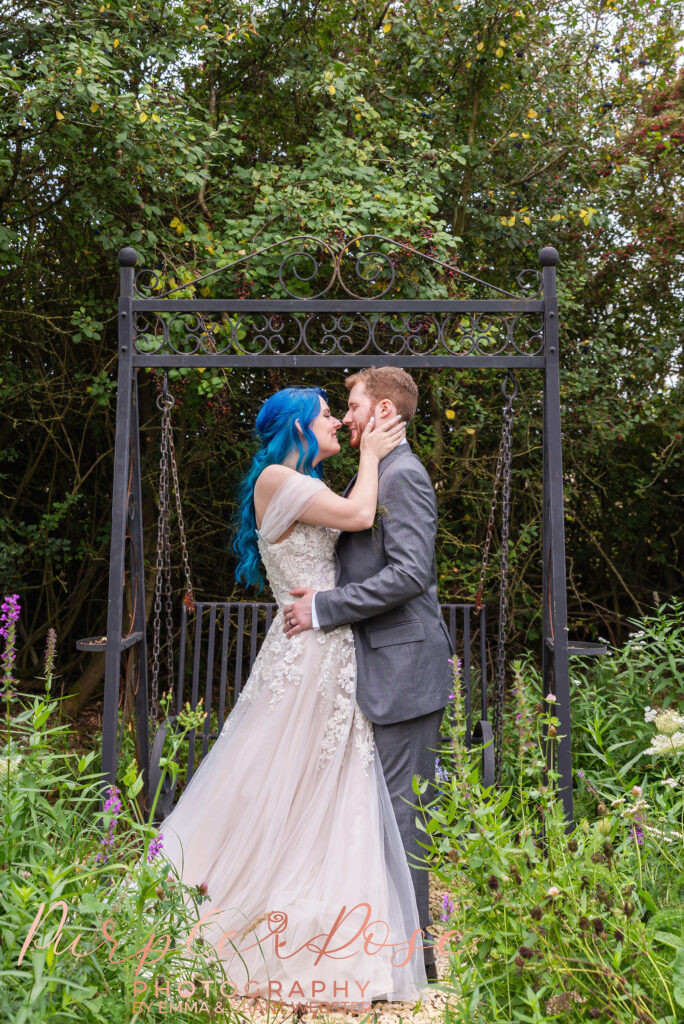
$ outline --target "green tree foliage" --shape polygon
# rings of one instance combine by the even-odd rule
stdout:
[[[660,0],[584,0],[580,3],[428,2],[184,2],[9,2],[0,16],[0,238],[2,521],[0,570],[6,590],[24,594],[22,665],[28,679],[48,623],[56,626],[67,651],[79,636],[101,634],[105,624],[116,362],[116,250],[135,245],[143,264],[178,285],[289,235],[308,233],[338,244],[366,232],[381,232],[453,262],[463,270],[515,291],[519,271],[536,267],[539,247],[551,243],[559,249],[564,467],[571,635],[623,637],[624,616],[645,610],[654,589],[669,594],[682,590],[682,151],[681,27],[675,7]],[[226,530],[238,481],[254,448],[250,427],[260,402],[276,387],[322,380],[319,372],[172,373],[178,450],[196,590],[206,597],[246,596],[234,587]],[[422,400],[409,438],[433,476],[440,502],[438,567],[441,599],[472,600],[477,582],[501,422],[500,380],[482,372],[418,372]],[[515,431],[511,646],[540,641],[541,376],[533,370],[523,378]],[[146,534],[152,565],[158,432],[154,374],[140,381]],[[102,679],[103,658],[76,656],[62,670],[83,701]],[[331,485],[342,488],[354,468],[348,451],[327,469]],[[347,401],[341,373],[324,374],[334,411],[342,412]],[[228,273],[208,283],[203,294],[216,295],[246,286]],[[456,294],[457,281],[439,274],[422,294]],[[264,290],[275,265],[266,259],[254,287]],[[498,586],[493,572],[487,596],[494,608]]]

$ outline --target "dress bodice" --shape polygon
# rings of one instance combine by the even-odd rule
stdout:
[[[295,586],[310,587],[316,590],[326,590],[334,588],[336,571],[334,553],[335,544],[341,530],[297,521],[288,537],[277,543],[270,543],[264,540],[257,529],[257,543],[273,596],[280,610],[294,599],[289,590]]]

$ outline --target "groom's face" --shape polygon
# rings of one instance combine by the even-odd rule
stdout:
[[[361,435],[368,423],[371,415],[375,415],[376,420],[382,419],[384,415],[396,414],[393,404],[385,400],[376,406],[372,405],[363,383],[356,383],[350,390],[348,398],[348,411],[342,422],[350,429],[350,446],[356,449],[360,448]]]

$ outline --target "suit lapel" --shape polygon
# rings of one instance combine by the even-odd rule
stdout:
[[[343,497],[347,497],[349,492],[352,488],[357,478],[357,474],[355,474],[346,487],[343,493]]]
[[[406,444],[399,445],[380,461],[378,468],[378,475],[380,479],[384,471],[391,462],[401,455],[410,453],[412,450],[407,441]],[[345,531],[342,531],[338,536],[335,545],[334,551],[336,567],[336,585],[339,580],[341,568],[337,552],[339,541]],[[346,487],[343,493],[343,497],[347,497],[355,482],[358,474],[355,474]]]

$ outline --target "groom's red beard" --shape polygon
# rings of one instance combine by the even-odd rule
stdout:
[[[365,426],[360,428],[355,425],[354,428],[354,432],[352,432],[350,427],[350,437],[349,442],[350,446],[354,449],[360,449],[360,441],[361,435]]]

